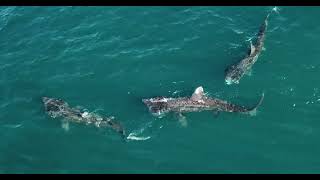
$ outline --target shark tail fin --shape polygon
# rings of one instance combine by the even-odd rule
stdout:
[[[257,108],[261,105],[264,99],[264,92],[263,92],[261,97],[257,105],[253,108],[248,111],[248,114],[252,115],[250,116],[255,116],[257,112]]]
[[[279,9],[276,5],[274,8],[272,8],[271,12],[274,12],[279,13]]]
[[[279,9],[276,5],[274,8],[272,8],[266,17],[266,21],[267,20],[272,12],[274,12],[279,13]]]

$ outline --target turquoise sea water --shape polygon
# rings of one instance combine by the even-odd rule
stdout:
[[[238,61],[246,55],[250,38],[255,36],[265,16],[274,7],[206,7],[0,7],[0,173],[316,173],[320,172],[319,142],[320,132],[320,94],[319,90],[320,60],[320,53],[318,44],[320,39],[320,7],[279,7],[279,12],[270,15],[264,50],[252,70],[251,76],[245,75],[238,85],[227,86],[224,82],[224,69],[229,65]],[[190,96],[197,86],[202,86],[209,95],[242,105],[253,106],[265,91],[265,98],[256,116],[222,113],[217,117],[211,112],[191,113],[186,115],[188,126],[184,128],[175,117],[170,115],[160,119],[151,115],[140,99],[156,96],[170,96],[175,97]],[[81,106],[102,115],[114,116],[122,123],[133,138],[125,142],[110,129],[100,130],[87,126],[70,124],[70,131],[64,131],[61,127],[60,119],[52,119],[45,113],[41,100],[42,96],[62,98],[72,106]]]

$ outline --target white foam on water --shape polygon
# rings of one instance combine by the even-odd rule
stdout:
[[[139,128],[139,129],[132,132],[128,135],[126,139],[131,140],[142,141],[147,140],[151,138],[151,136],[140,136],[144,131],[147,127],[151,127],[151,121],[150,123],[144,124],[142,128]]]
[[[248,42],[250,41],[255,37],[253,36],[249,36],[251,37],[248,37],[244,40]]]
[[[13,128],[17,128],[22,127],[22,124],[18,124],[16,125],[6,125],[3,127]]]
[[[243,34],[244,32],[238,29],[232,29],[235,33],[239,34]]]
[[[174,95],[181,92],[180,90],[176,90],[171,94]]]
[[[145,137],[141,136],[141,137],[135,135],[137,134],[134,133],[130,133],[127,138],[127,139],[132,140],[146,140],[152,138],[149,136]]]

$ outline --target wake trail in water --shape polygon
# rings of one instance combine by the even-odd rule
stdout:
[[[141,136],[142,137],[136,136],[138,135],[134,133],[130,133],[127,138],[129,140],[138,140],[136,141],[142,140],[146,140],[152,138],[149,136],[145,137]]]
[[[140,128],[137,130],[135,130],[132,132],[127,136],[127,140],[131,140],[142,141],[147,140],[151,138],[151,136],[140,136],[145,130],[146,128],[150,126],[151,122],[146,124],[141,128]]]

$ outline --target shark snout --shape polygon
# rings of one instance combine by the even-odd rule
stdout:
[[[51,98],[46,97],[42,97],[42,102],[45,103]]]
[[[142,102],[147,106],[149,110],[152,108],[152,104],[150,100],[148,99],[142,99]]]
[[[151,103],[152,102],[148,99],[142,99],[142,101],[145,105],[149,106]]]

